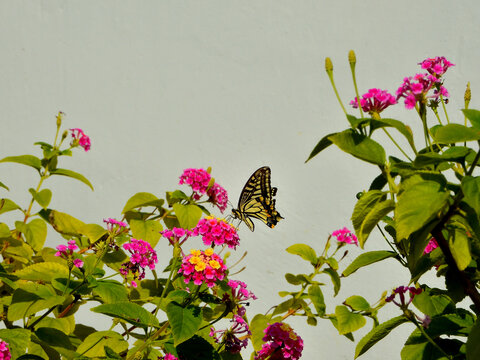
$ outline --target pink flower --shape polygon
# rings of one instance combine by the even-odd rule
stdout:
[[[438,57],[438,56],[434,58],[429,58],[422,61],[422,62],[418,64],[422,66],[420,67],[425,70],[430,74],[435,76],[438,78],[442,76],[451,66],[455,66],[456,65],[450,62],[444,57]]]
[[[228,195],[226,190],[221,186],[217,183],[214,183],[212,187],[207,191],[207,195],[209,196],[209,201],[214,205],[218,207],[222,213],[224,212],[227,207],[228,199]]]
[[[179,359],[170,353],[168,353],[162,358],[159,357],[158,359],[165,360],[179,360]]]
[[[435,238],[432,237],[424,250],[424,251],[423,255],[428,254],[438,247],[438,244]]]
[[[145,276],[145,268],[155,269],[155,265],[158,261],[156,253],[148,242],[138,239],[132,238],[129,243],[123,244],[123,248],[131,254],[129,262],[123,263],[119,271],[126,280],[130,272],[133,274],[133,280],[142,280]],[[132,280],[132,286],[136,287],[136,282]]]
[[[108,218],[103,220],[103,222],[107,224],[107,230],[110,232],[122,232],[123,230],[124,229],[128,227],[128,224],[124,222],[122,222],[112,218]]]
[[[78,145],[82,147],[85,151],[89,151],[91,147],[91,141],[89,137],[84,133],[82,129],[78,128],[72,128],[74,129],[70,129],[73,140],[71,144],[71,146],[76,146]]]
[[[175,227],[170,230],[168,229],[161,232],[162,236],[163,236],[168,239],[171,244],[173,245],[177,243],[182,244],[190,237],[194,235],[194,232],[190,230],[181,228],[180,228]]]
[[[193,231],[195,236],[201,235],[204,245],[211,246],[212,244],[221,246],[225,244],[229,247],[235,249],[239,242],[239,237],[236,228],[232,225],[221,219],[216,218],[211,216],[205,218],[200,220],[197,225]]]
[[[341,243],[352,244],[354,244],[358,246],[358,240],[355,234],[345,227],[342,229],[337,230],[332,233],[332,236],[336,237],[337,241]]]
[[[78,246],[76,244],[75,240],[69,240],[68,242],[68,246],[63,244],[59,245],[56,247],[57,251],[54,256],[62,257],[65,261],[66,259],[70,269],[73,265],[79,268],[83,267],[83,261],[79,259],[74,259],[72,262],[74,250],[78,250]]]
[[[191,254],[183,258],[181,266],[178,273],[183,275],[185,283],[192,281],[198,286],[206,283],[209,288],[213,287],[217,281],[223,280],[227,268],[224,264],[222,259],[218,255],[214,253],[212,247],[204,251],[196,250],[191,250]]]
[[[303,341],[301,337],[296,334],[288,324],[278,322],[268,326],[264,331],[265,335],[262,340],[266,342],[254,358],[256,360],[282,360],[286,359],[291,360],[296,360],[300,358],[303,350]]]
[[[396,104],[397,102],[394,96],[389,93],[385,90],[373,88],[366,93],[362,95],[362,99],[360,99],[360,104],[364,112],[372,113],[376,113],[378,114],[387,108],[388,106]],[[359,108],[358,107],[357,97],[349,103],[355,108]]]
[[[8,346],[9,344],[4,341],[0,339],[0,359],[6,360],[10,360],[11,359],[11,355],[10,350]]]
[[[444,87],[439,79],[433,75],[427,73],[425,74],[417,74],[413,77],[405,77],[402,85],[398,88],[396,93],[398,101],[401,97],[405,98],[404,104],[407,109],[413,109],[417,102],[424,102],[428,99],[432,99],[437,102],[440,95],[447,98],[449,95],[447,89]],[[433,89],[433,94],[428,96],[427,93]]]
[[[224,295],[224,299],[228,306],[234,310],[231,310],[241,316],[245,315],[245,309],[243,305],[248,305],[248,299],[256,300],[257,298],[254,293],[246,289],[247,287],[246,283],[240,281],[234,280],[229,280],[227,284],[231,289],[231,296],[227,293]]]
[[[246,322],[241,316],[235,315],[231,321],[234,324],[227,330],[216,330],[212,327],[209,335],[214,338],[215,342],[224,344],[225,350],[233,354],[238,353],[244,348],[248,345],[248,338],[247,336],[251,335],[248,324]],[[240,341],[239,336],[244,337],[244,339]]]
[[[412,287],[400,286],[393,290],[392,294],[385,299],[386,302],[392,302],[394,303],[398,306],[404,309],[408,307],[408,305],[412,302],[414,297],[422,292],[421,288]],[[405,295],[408,291],[410,294],[410,298],[408,302],[406,302]],[[395,298],[397,294],[400,298],[400,302],[395,301]]]
[[[180,177],[179,185],[185,184],[189,185],[192,189],[194,193],[192,197],[196,200],[200,199],[201,196],[206,193],[209,184],[211,179],[211,175],[205,170],[200,168],[199,169],[189,168],[184,170],[183,174]]]

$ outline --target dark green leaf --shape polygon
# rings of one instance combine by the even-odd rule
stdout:
[[[336,145],[342,150],[364,161],[377,165],[384,165],[386,161],[385,151],[382,146],[375,141],[363,135],[361,135],[350,129],[330,136],[329,140]]]
[[[59,175],[69,177],[78,180],[82,182],[88,186],[93,190],[95,189],[93,187],[89,180],[82,175],[78,173],[71,170],[65,169],[54,169],[56,170],[51,170],[50,173],[52,175]]]
[[[459,269],[463,271],[470,263],[472,259],[470,248],[470,241],[467,235],[464,230],[456,229],[450,232],[449,247],[456,262]]]
[[[12,162],[21,164],[29,166],[39,170],[42,168],[41,161],[40,159],[32,155],[24,155],[20,156],[11,156],[3,158],[0,162]]]
[[[342,272],[342,276],[346,277],[350,275],[356,271],[360,268],[383,260],[388,258],[397,257],[396,253],[389,251],[380,250],[378,251],[373,251],[364,253],[360,255]]]
[[[305,162],[307,162],[314,157],[319,153],[332,144],[332,142],[330,139],[330,137],[337,134],[338,133],[332,133],[323,137],[314,148],[308,158]]]
[[[477,319],[477,320],[472,328],[470,333],[466,344],[467,354],[467,360],[476,360],[480,358],[480,320]]]
[[[113,317],[122,319],[133,325],[143,328],[147,328],[149,326],[158,326],[158,322],[157,318],[148,311],[141,306],[134,303],[126,302],[116,302],[118,303],[105,304],[92,308],[91,311],[104,314]]]
[[[431,152],[420,154],[417,156],[414,162],[415,166],[420,168],[431,164],[439,164],[443,162],[464,162],[466,157],[470,154],[472,150],[466,147],[459,146],[455,146],[446,150],[446,151],[441,154],[435,152]]]
[[[480,177],[465,176],[461,182],[461,188],[465,196],[463,200],[465,202],[474,209],[477,214],[480,215],[480,197],[477,195],[480,194]]]
[[[183,360],[221,360],[220,356],[211,344],[200,336],[195,335],[179,345],[176,348],[179,358]]]
[[[190,305],[185,308],[173,300],[166,306],[166,311],[171,327],[175,346],[177,346],[183,342],[191,338],[197,331],[199,329],[202,322],[202,313],[201,308]]]
[[[445,144],[461,142],[472,141],[480,139],[480,129],[473,128],[469,128],[463,125],[457,124],[448,124],[443,126],[438,126],[434,132],[433,131],[433,135],[435,142]]]

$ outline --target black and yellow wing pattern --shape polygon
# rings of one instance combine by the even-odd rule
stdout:
[[[256,218],[265,223],[268,227],[272,228],[277,224],[279,220],[284,218],[275,210],[275,199],[272,198],[276,195],[277,188],[271,186],[271,172],[269,167],[265,166],[260,168],[254,172],[245,185],[242,191],[239,199],[238,208],[232,210],[233,217],[243,221],[251,231],[254,231],[254,224],[251,218]]]

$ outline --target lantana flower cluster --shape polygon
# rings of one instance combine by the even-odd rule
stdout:
[[[247,336],[251,335],[248,324],[242,317],[238,315],[234,315],[233,319],[231,320],[233,324],[229,329],[225,330],[216,330],[212,327],[209,335],[213,337],[216,343],[223,343],[225,350],[231,353],[238,353],[244,348],[248,345],[248,338]],[[238,338],[240,337],[245,337],[242,339]]]
[[[212,177],[206,170],[199,168],[197,169],[193,168],[189,168],[184,170],[183,174],[180,177],[179,185],[185,184],[189,185],[193,191],[192,199],[198,200],[205,194],[209,197],[209,201],[219,208],[222,213],[226,209],[228,202],[228,195],[225,189],[217,183],[214,183],[209,187]]]
[[[84,133],[82,129],[78,128],[74,128],[70,129],[73,140],[72,141],[71,146],[76,146],[78,145],[82,147],[85,151],[89,151],[91,147],[91,141],[89,137]]]
[[[385,90],[375,88],[371,88],[373,89],[369,89],[367,93],[363,94],[360,100],[360,104],[363,111],[371,114],[376,113],[378,114],[384,110],[388,107],[397,103],[396,98]],[[358,108],[358,102],[356,98],[349,103],[354,108]]]
[[[74,260],[73,255],[74,251],[78,249],[78,247],[76,244],[75,240],[69,240],[67,245],[62,245],[64,244],[59,245],[56,247],[57,251],[55,254],[55,256],[61,257],[66,260],[69,265],[69,268],[75,267],[79,268],[83,267],[84,263],[81,259],[75,258]]]
[[[232,289],[231,294],[232,292],[232,299],[227,295],[230,301],[237,307],[232,310],[242,317],[245,313],[245,307],[242,305],[248,305],[248,300],[253,299],[251,300],[256,300],[257,298],[253,292],[247,290],[247,284],[241,281],[233,280],[229,280],[228,285]]]
[[[239,243],[239,237],[237,233],[237,229],[232,225],[228,223],[224,220],[220,219],[210,216],[200,220],[194,230],[195,236],[201,235],[204,245],[211,246],[212,244],[220,246],[225,244],[230,248],[235,248]]]
[[[180,360],[177,357],[170,353],[166,353],[164,357],[160,357],[157,359],[162,360]]]
[[[422,62],[418,64],[422,66],[420,67],[425,70],[430,74],[439,77],[441,76],[451,67],[456,65],[452,63],[442,56],[442,57],[429,58],[422,61]]]
[[[0,339],[0,359],[5,360],[9,360],[11,359],[11,355],[9,347],[8,348],[9,344],[8,343]]]
[[[107,224],[107,229],[110,233],[114,233],[117,234],[123,232],[124,229],[128,227],[128,224],[124,222],[111,218],[108,218],[103,220],[103,222]]]
[[[392,294],[385,299],[386,302],[392,302],[401,308],[407,308],[409,304],[413,301],[414,297],[422,292],[421,288],[401,286],[400,286],[393,290]],[[409,292],[410,296],[409,300],[407,301],[405,297],[405,293]],[[394,299],[397,297],[397,294],[399,298],[399,302]]]
[[[296,334],[288,324],[278,322],[268,326],[264,331],[265,335],[262,340],[266,342],[258,353],[254,358],[256,360],[284,360],[282,359],[296,360],[300,358],[303,350],[303,341],[301,337]]]
[[[123,244],[123,248],[131,254],[129,261],[125,263],[123,263],[119,271],[127,280],[129,273],[133,273],[133,280],[131,283],[133,287],[137,287],[136,279],[141,280],[145,277],[145,268],[155,269],[155,264],[158,262],[157,255],[149,243],[140,239],[136,239],[132,238],[129,243]]]
[[[209,287],[213,287],[216,282],[224,279],[227,268],[224,264],[222,259],[218,255],[214,253],[213,249],[209,248],[204,251],[192,249],[190,254],[184,257],[178,273],[183,275],[185,283],[193,281],[195,285],[200,285],[204,283]]]
[[[172,245],[177,243],[182,244],[186,241],[189,237],[194,236],[194,232],[190,230],[181,228],[173,227],[171,230],[169,229],[162,231],[161,233],[163,237],[167,238]]]
[[[339,243],[354,244],[358,246],[358,240],[355,234],[347,228],[345,226],[344,228],[334,231],[331,235],[335,237]]]

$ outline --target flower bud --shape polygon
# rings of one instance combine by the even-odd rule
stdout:
[[[352,50],[350,50],[348,56],[348,60],[350,64],[356,64],[356,56],[354,51]]]
[[[325,57],[325,68],[328,74],[329,73],[333,72],[333,65],[331,60],[328,56],[326,59]]]
[[[62,111],[59,111],[56,117],[56,122],[57,128],[60,128],[64,114]]]
[[[65,130],[62,135],[62,142],[68,135],[68,130]]]
[[[468,108],[471,98],[471,95],[470,82],[468,82],[464,97],[465,104],[465,108]]]

